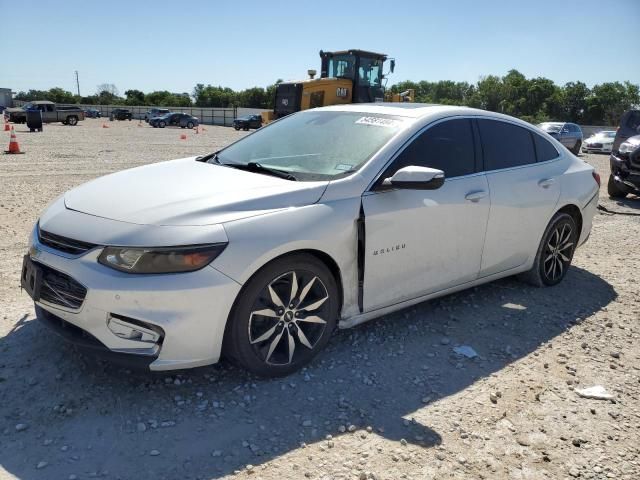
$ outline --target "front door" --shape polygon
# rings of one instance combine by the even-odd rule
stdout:
[[[473,131],[470,119],[452,119],[437,124],[418,134],[385,171],[371,190],[362,197],[365,225],[364,291],[363,297],[364,311],[369,311],[475,280],[479,272],[490,203],[487,179],[482,172],[477,171]],[[443,186],[436,190],[384,189],[381,182],[399,169],[410,165],[433,167],[444,171],[446,180]]]

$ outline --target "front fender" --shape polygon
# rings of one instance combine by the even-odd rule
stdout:
[[[355,198],[282,210],[268,214],[225,223],[224,228],[229,240],[228,247],[211,265],[240,284],[246,283],[254,273],[272,260],[288,253],[303,250],[318,250],[330,256],[339,267],[343,292],[342,318],[357,314],[356,220],[360,205],[359,198]]]

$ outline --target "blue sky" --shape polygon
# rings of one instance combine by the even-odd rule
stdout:
[[[397,59],[396,71],[389,79],[389,85],[404,80],[450,80],[476,82],[481,75],[503,75],[513,67],[528,76],[545,76],[560,84],[578,79],[590,86],[607,81],[630,81],[640,85],[638,29],[640,22],[640,0],[531,0],[365,1],[224,1],[91,1],[0,0],[0,12],[5,16],[0,33],[0,86],[18,91],[31,88],[42,89],[58,86],[75,92],[74,70],[79,70],[81,95],[94,94],[98,83],[114,83],[122,94],[127,89],[191,92],[196,83],[228,86],[235,89],[267,85],[279,78],[287,79],[305,78],[308,68],[320,69],[318,51],[357,48],[383,52]]]

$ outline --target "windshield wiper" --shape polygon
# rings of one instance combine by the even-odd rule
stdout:
[[[217,162],[221,165],[242,170],[269,175],[293,181],[298,179],[290,173],[286,171],[263,166],[259,163],[255,162],[248,162],[247,164],[223,163]]]
[[[210,161],[208,160],[212,160],[219,164],[218,157],[218,153],[217,151],[203,156],[197,156],[195,160],[199,162],[203,162],[206,163]]]

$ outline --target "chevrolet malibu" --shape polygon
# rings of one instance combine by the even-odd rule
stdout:
[[[598,199],[599,179],[593,168],[570,153],[562,144],[534,126],[507,116],[468,108],[414,104],[357,104],[304,111],[279,120],[215,153],[149,165],[101,177],[67,192],[48,207],[34,227],[23,263],[21,284],[34,301],[38,318],[65,338],[93,352],[156,371],[193,367],[216,363],[223,354],[250,371],[266,376],[285,375],[305,365],[326,345],[335,327],[346,328],[429,299],[516,274],[538,286],[556,286],[567,274],[575,249],[588,239]]]

